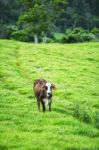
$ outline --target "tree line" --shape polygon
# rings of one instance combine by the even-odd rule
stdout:
[[[99,0],[46,0],[0,0],[0,38],[9,38],[7,39],[13,38],[17,40],[37,43],[40,42],[63,42],[61,43],[70,42],[81,42],[85,41],[96,40],[96,42],[99,38]]]

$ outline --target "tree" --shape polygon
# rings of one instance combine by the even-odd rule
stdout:
[[[52,24],[53,21],[54,31],[55,32],[61,32],[65,31],[66,18],[66,14],[67,0],[50,0],[46,3],[48,3],[47,10],[48,10],[48,14],[50,14],[50,18],[52,19],[50,19]]]
[[[23,26],[21,27],[25,29],[23,30],[27,30],[29,33],[34,35],[34,39],[35,43],[38,43],[39,36],[41,36],[43,34],[45,36],[49,30],[50,29],[54,29],[52,28],[58,26],[60,29],[62,25],[61,23],[62,21],[62,16],[64,13],[65,8],[66,0],[48,0],[50,1],[44,0],[20,0],[24,3],[25,9],[24,13],[19,17],[19,19],[18,23]]]
[[[8,32],[7,34],[8,30],[8,26],[12,26],[15,25],[21,11],[21,7],[18,1],[16,0],[0,0],[0,38],[8,38]]]
[[[66,16],[67,24],[66,22],[67,28],[70,27],[68,28],[82,27],[86,29],[91,30],[94,26],[99,27],[99,11],[98,7],[99,3],[99,0],[93,0],[95,1],[91,0],[68,0],[68,4],[66,12]]]
[[[30,1],[27,1],[25,0],[25,4],[27,7],[24,13],[19,17],[19,21],[18,22],[21,26],[22,24],[23,29],[27,31],[28,33],[33,35],[34,37],[35,44],[36,43],[38,43],[39,38],[41,34],[45,34],[48,30],[49,28],[49,24],[48,20],[47,11],[46,7],[41,3],[40,4],[38,0],[37,2],[31,4],[30,6]]]

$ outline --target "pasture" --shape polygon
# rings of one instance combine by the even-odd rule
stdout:
[[[94,43],[66,44],[59,44],[55,43],[45,44],[33,44],[21,42],[10,40],[0,40],[0,150],[99,150],[99,42]],[[33,94],[33,81],[38,78],[43,78],[48,80],[56,85],[56,90],[53,91],[53,96],[52,111],[50,112],[47,110],[45,113],[37,111],[37,105],[36,100]]]

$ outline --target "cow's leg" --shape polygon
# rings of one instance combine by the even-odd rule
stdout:
[[[52,99],[49,104],[49,111],[51,111],[51,109]]]
[[[38,111],[40,111],[40,99],[38,97],[37,101],[38,107]]]
[[[45,112],[45,103],[42,101],[41,101],[43,109],[43,112]]]

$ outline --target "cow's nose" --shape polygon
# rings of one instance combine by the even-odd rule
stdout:
[[[51,93],[48,93],[48,95],[51,95]]]
[[[48,97],[51,98],[52,96],[52,94],[50,93],[48,93]]]

